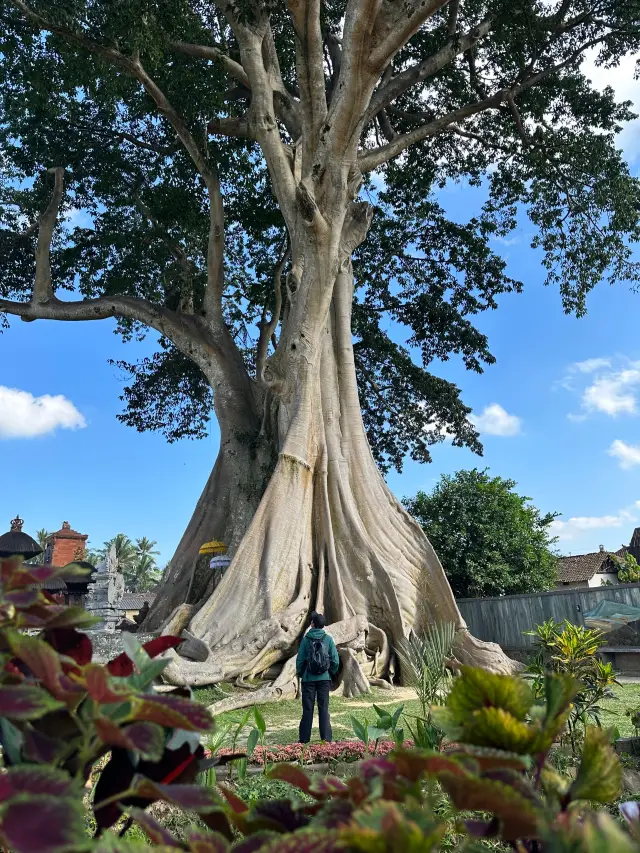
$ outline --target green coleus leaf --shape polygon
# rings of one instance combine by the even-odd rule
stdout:
[[[508,784],[498,780],[475,777],[470,775],[453,775],[445,772],[437,776],[444,790],[448,793],[457,809],[464,811],[482,811],[495,815],[501,822],[501,836],[508,841],[514,841],[519,838],[534,837],[538,834],[540,820],[542,816],[541,807]]]
[[[462,740],[472,745],[492,747],[519,754],[527,754],[530,750],[535,741],[537,732],[526,724],[503,709],[498,707],[486,707],[470,713],[462,729]]]
[[[0,807],[0,844],[14,853],[74,853],[87,850],[89,846],[89,840],[85,831],[84,814],[81,797],[72,798],[48,793],[28,793],[22,794],[4,802]]]
[[[464,758],[468,757],[473,759],[481,771],[493,770],[507,768],[524,772],[532,766],[532,759],[528,755],[485,746],[476,746],[466,744],[453,754]]]
[[[462,665],[460,677],[455,681],[447,699],[446,705],[456,723],[465,723],[470,713],[488,707],[500,708],[518,720],[523,721],[534,702],[534,696],[528,685],[521,679],[507,675],[490,673],[485,670]]]
[[[575,779],[569,791],[570,799],[583,799],[606,803],[615,800],[619,795],[621,783],[621,768],[619,760],[610,742],[606,731],[589,726],[586,730],[581,762]]]
[[[50,712],[64,707],[63,703],[55,699],[46,691],[38,687],[24,684],[16,685],[0,686],[0,707],[4,716],[10,719],[23,721],[37,719]]]

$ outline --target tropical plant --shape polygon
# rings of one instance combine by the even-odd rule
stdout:
[[[420,523],[437,553],[456,597],[485,597],[541,591],[552,588],[557,583],[557,557],[554,551],[555,539],[551,532],[551,524],[558,513],[543,513],[530,503],[530,499],[515,492],[517,484],[514,480],[491,476],[488,470],[460,470],[452,475],[443,475],[430,493],[420,491],[414,498],[405,498],[403,502],[409,511]]]
[[[611,558],[617,567],[617,576],[620,583],[636,583],[640,582],[640,566],[633,554],[626,552],[621,558],[613,554]]]
[[[135,563],[137,555],[136,547],[132,540],[124,533],[118,533],[111,540],[105,541],[103,547],[97,553],[103,561],[111,549],[113,545],[115,549],[115,555],[118,565],[119,570],[123,573],[130,570]]]
[[[45,561],[46,550],[47,544],[47,540],[50,534],[44,527],[36,531],[36,535],[35,538],[42,551],[41,553],[27,561],[27,564],[32,565],[43,565]]]
[[[451,660],[456,639],[456,626],[452,623],[433,624],[422,636],[414,634],[399,643],[396,650],[400,663],[403,678],[408,685],[414,688],[421,706],[421,717],[415,717],[414,722],[407,724],[413,740],[420,747],[436,748],[442,740],[442,733],[432,722],[432,708],[444,702],[452,677]]]
[[[534,689],[538,695],[542,695],[546,676],[549,671],[569,676],[581,686],[573,701],[572,709],[567,722],[569,736],[572,747],[575,753],[580,726],[583,732],[590,721],[600,728],[602,713],[601,701],[614,697],[613,687],[617,686],[616,674],[611,664],[604,662],[597,657],[598,651],[605,641],[605,635],[600,631],[566,622],[561,624],[550,619],[528,634],[534,637],[537,650],[536,655],[527,668],[528,672],[534,675]]]

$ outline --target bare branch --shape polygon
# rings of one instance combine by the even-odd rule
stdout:
[[[171,49],[180,53],[194,57],[204,58],[221,64],[227,72],[244,86],[249,87],[249,81],[242,65],[231,58],[220,48],[213,46],[208,46],[188,43],[180,41],[175,41],[170,43]]]
[[[64,191],[64,170],[61,166],[50,170],[54,175],[54,189],[48,206],[39,219],[39,225],[38,238],[35,253],[35,279],[33,295],[33,301],[37,304],[47,303],[53,296],[50,260],[50,251],[53,233]]]
[[[470,50],[477,42],[491,31],[493,21],[488,17],[467,33],[456,39],[452,39],[434,54],[417,65],[411,66],[393,77],[386,85],[380,87],[372,97],[365,123],[369,122],[382,109],[390,104],[411,87],[434,75],[452,61],[454,57]]]

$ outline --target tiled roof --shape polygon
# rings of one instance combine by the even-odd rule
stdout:
[[[610,556],[616,556],[609,552],[603,551],[573,556],[560,557],[558,561],[558,578],[561,583],[588,581],[597,573],[615,571],[612,567],[605,565],[608,561]]]
[[[125,592],[119,604],[119,607],[126,610],[140,610],[143,606],[146,600],[150,606],[153,604],[156,594],[154,592],[136,593]]]

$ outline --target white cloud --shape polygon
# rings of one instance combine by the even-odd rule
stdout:
[[[611,416],[616,416],[623,413],[630,414],[635,414],[637,410],[637,390],[640,385],[640,364],[634,361],[629,367],[619,371],[611,371],[597,377],[593,383],[584,390],[582,398],[582,406],[586,411],[595,412],[602,412]]]
[[[567,391],[579,393],[581,398],[581,413],[568,414],[570,420],[580,421],[593,414],[600,413],[613,417],[621,415],[636,415],[640,410],[640,361],[635,361],[619,356],[615,360],[611,358],[592,358],[569,365],[563,377],[556,383],[556,387],[562,388]]]
[[[640,464],[640,446],[628,444],[618,439],[613,441],[608,451],[608,454],[618,459],[622,469],[629,469]]]
[[[576,362],[569,367],[569,372],[578,372],[587,374],[595,372],[603,368],[611,366],[611,360],[608,358],[591,358],[580,362]]]
[[[68,399],[61,395],[44,395],[37,397],[26,391],[0,386],[0,439],[25,438],[34,438],[53,431],[58,428],[71,429],[85,428],[86,424],[84,417]]]
[[[619,528],[636,522],[639,516],[640,500],[633,504],[620,510],[615,514],[599,516],[574,516],[564,521],[560,519],[555,519],[550,526],[551,534],[562,540],[570,540],[578,538],[591,531]]]
[[[513,436],[519,434],[521,427],[521,419],[514,415],[510,414],[500,405],[496,403],[492,403],[486,407],[480,415],[470,417],[471,422],[475,425],[479,432],[489,435],[504,436]]]

